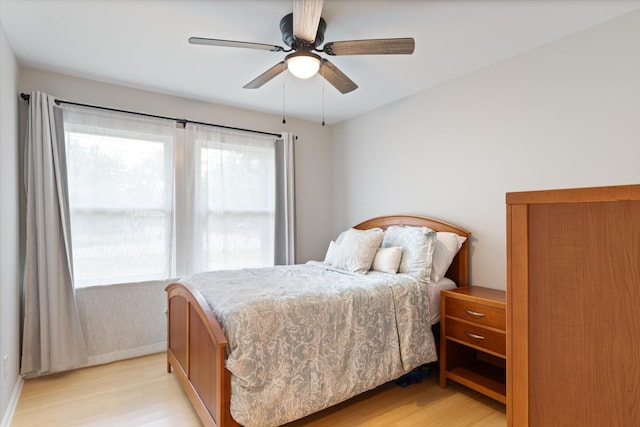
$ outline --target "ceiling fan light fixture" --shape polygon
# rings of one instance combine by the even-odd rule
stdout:
[[[299,51],[301,52],[296,52],[287,56],[285,60],[288,70],[296,77],[303,79],[309,78],[315,75],[319,70],[321,62],[321,58],[317,55],[306,51]]]

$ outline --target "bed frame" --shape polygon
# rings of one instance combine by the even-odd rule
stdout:
[[[168,333],[167,370],[169,374],[173,368],[181,384],[204,426],[221,427],[240,426],[230,415],[231,386],[231,374],[225,367],[225,349],[227,342],[220,324],[204,299],[198,291],[187,284],[177,282],[169,285],[166,289],[168,296]],[[448,231],[467,237],[471,234],[462,228],[431,218],[409,215],[394,215],[372,218],[353,227],[357,229],[368,229],[378,227],[385,229],[390,225],[426,226],[436,231]],[[468,286],[468,238],[454,259],[446,275],[460,286]]]

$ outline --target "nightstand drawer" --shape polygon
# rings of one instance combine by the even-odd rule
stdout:
[[[506,353],[506,338],[505,334],[493,331],[480,326],[464,322],[448,317],[445,324],[445,333],[447,338],[452,338],[487,350],[505,357]]]
[[[447,316],[452,316],[461,319],[476,323],[480,325],[489,326],[497,329],[506,330],[505,310],[498,308],[463,300],[452,298],[447,298],[445,310]]]

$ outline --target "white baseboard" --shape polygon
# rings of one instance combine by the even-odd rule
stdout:
[[[99,365],[132,358],[158,353],[165,352],[167,348],[167,341],[161,342],[135,348],[118,351],[112,353],[89,356],[87,366]]]
[[[9,427],[10,425],[18,403],[21,391],[24,382],[23,377],[19,375],[15,385],[7,407],[3,417],[0,423],[0,427]]]

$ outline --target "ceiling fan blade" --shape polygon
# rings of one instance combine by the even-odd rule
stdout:
[[[286,68],[284,61],[281,61],[250,82],[246,84],[243,88],[248,89],[254,89],[259,88],[284,71]]]
[[[415,42],[413,38],[393,38],[391,39],[372,39],[347,41],[329,42],[324,45],[323,50],[326,54],[335,56],[340,55],[364,55],[387,54],[413,54],[415,47]]]
[[[319,74],[324,78],[339,91],[343,94],[348,93],[358,88],[357,84],[356,84],[337,68],[336,66],[326,59],[322,58],[322,66],[320,67]]]
[[[293,32],[295,37],[299,40],[303,40],[310,43],[314,42],[316,37],[321,16],[324,0],[293,0]]]
[[[266,44],[247,42],[229,40],[215,39],[195,37],[189,37],[189,43],[191,44],[206,45],[228,47],[248,48],[252,49],[267,50],[271,51],[276,52],[284,51],[284,48],[280,46]]]

